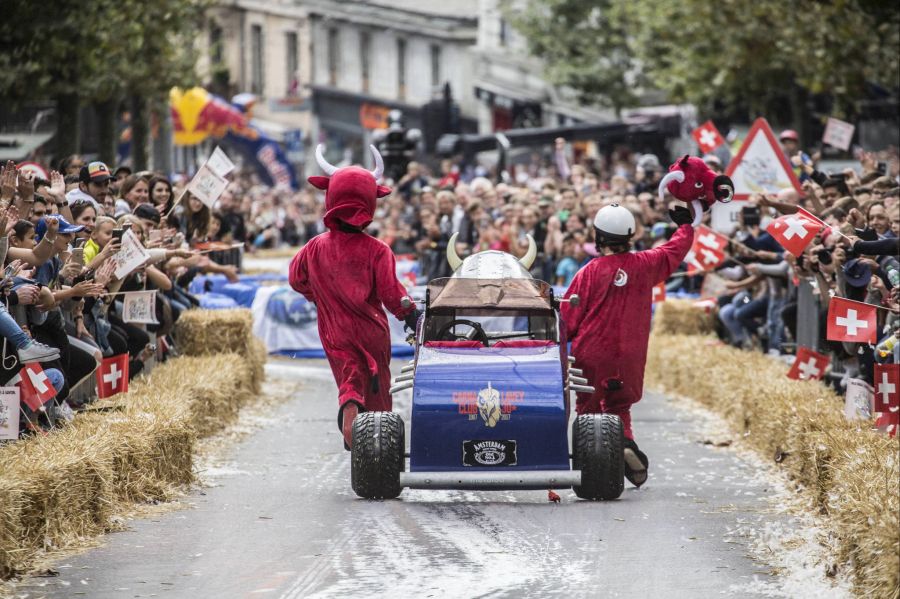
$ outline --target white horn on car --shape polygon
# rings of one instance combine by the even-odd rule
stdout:
[[[456,241],[458,236],[458,232],[452,235],[448,243],[446,251],[446,256],[449,264],[452,270],[455,271],[462,265],[462,261],[459,257],[456,251]]]
[[[333,175],[338,169],[332,165],[325,159],[323,154],[325,148],[324,144],[318,144],[315,153],[316,160],[319,166],[324,173],[329,176]]]
[[[526,270],[530,269],[537,255],[537,248],[536,243],[532,236],[529,233],[527,236],[529,242],[529,246],[528,250],[525,255],[519,261]]]
[[[671,171],[665,175],[659,183],[658,190],[659,199],[664,202],[666,189],[667,185],[672,181],[683,182],[685,178],[685,175],[683,171]]]
[[[384,170],[384,165],[382,157],[379,151],[375,146],[370,144],[370,149],[372,153],[375,164],[374,170],[370,171],[376,182],[382,177]]]

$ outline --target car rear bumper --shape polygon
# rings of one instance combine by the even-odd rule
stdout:
[[[581,470],[531,470],[529,471],[487,471],[473,472],[465,471],[443,472],[400,472],[400,483],[403,488],[424,489],[496,490],[569,488],[581,484]]]

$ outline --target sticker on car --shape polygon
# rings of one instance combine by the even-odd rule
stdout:
[[[463,442],[463,465],[468,466],[483,467],[512,466],[517,465],[517,442],[513,440],[468,440]]]

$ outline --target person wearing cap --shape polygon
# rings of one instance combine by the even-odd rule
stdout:
[[[60,213],[67,217],[71,214],[66,214],[67,206],[78,200],[92,200],[99,215],[102,206],[103,200],[108,191],[112,177],[106,163],[95,161],[81,167],[79,171],[79,178],[78,187],[69,191],[66,195],[65,211],[63,210],[64,206],[60,206]]]
[[[566,299],[578,294],[580,301],[576,306],[568,302],[563,304],[562,315],[571,343],[576,367],[581,369],[595,391],[577,394],[576,409],[577,414],[604,413],[618,415],[624,428],[626,478],[638,488],[647,480],[648,457],[637,447],[632,430],[630,408],[642,398],[644,372],[650,331],[652,292],[653,287],[666,280],[684,259],[694,240],[693,219],[690,209],[679,207],[669,211],[669,215],[679,228],[668,242],[652,250],[632,252],[631,241],[638,227],[633,214],[628,209],[612,203],[598,211],[594,219],[596,247],[600,254],[577,273],[566,293]]]
[[[779,136],[779,140],[782,146],[782,150],[791,165],[795,175],[801,183],[811,178],[802,165],[812,165],[812,159],[805,153],[800,150],[800,140],[797,131],[790,129],[786,129],[781,132]]]

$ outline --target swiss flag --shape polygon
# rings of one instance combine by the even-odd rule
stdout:
[[[713,250],[724,253],[729,242],[729,238],[703,225],[699,225],[695,230],[694,246]]]
[[[729,242],[728,238],[705,226],[701,225],[696,228],[693,244],[685,259],[689,275],[699,271],[710,271],[722,264],[726,258],[725,250]]]
[[[706,154],[711,152],[724,143],[726,142],[711,119],[704,123],[692,131],[692,137],[697,143],[702,153]]]
[[[799,347],[797,353],[795,360],[787,375],[789,378],[797,380],[821,380],[825,373],[826,369],[830,362],[830,357],[811,350],[805,347]]]
[[[129,355],[125,353],[108,358],[104,358],[96,372],[98,395],[99,399],[105,399],[120,393],[128,392],[129,366]]]
[[[809,213],[801,209],[798,213],[790,215],[784,215],[775,219],[767,226],[766,231],[788,251],[795,256],[801,255],[805,249],[825,225],[820,220]]]
[[[875,427],[880,430],[888,433],[892,437],[896,436],[897,430],[900,425],[900,411],[893,411],[880,414],[875,423]]]
[[[688,253],[685,257],[688,273],[692,274],[698,271],[709,271],[714,269],[720,265],[725,260],[726,256],[724,252],[695,245]]]
[[[24,365],[18,374],[21,400],[33,411],[37,411],[46,403],[56,395],[56,391],[40,364],[36,362],[31,362]]]
[[[876,364],[874,368],[875,411],[883,413],[900,413],[900,364]]]
[[[830,341],[857,342],[875,344],[877,337],[877,306],[871,305],[838,297],[834,297],[830,299],[827,321],[827,334],[826,338]]]
[[[665,301],[666,297],[666,289],[665,282],[662,282],[653,287],[652,292],[652,303],[659,303]]]

